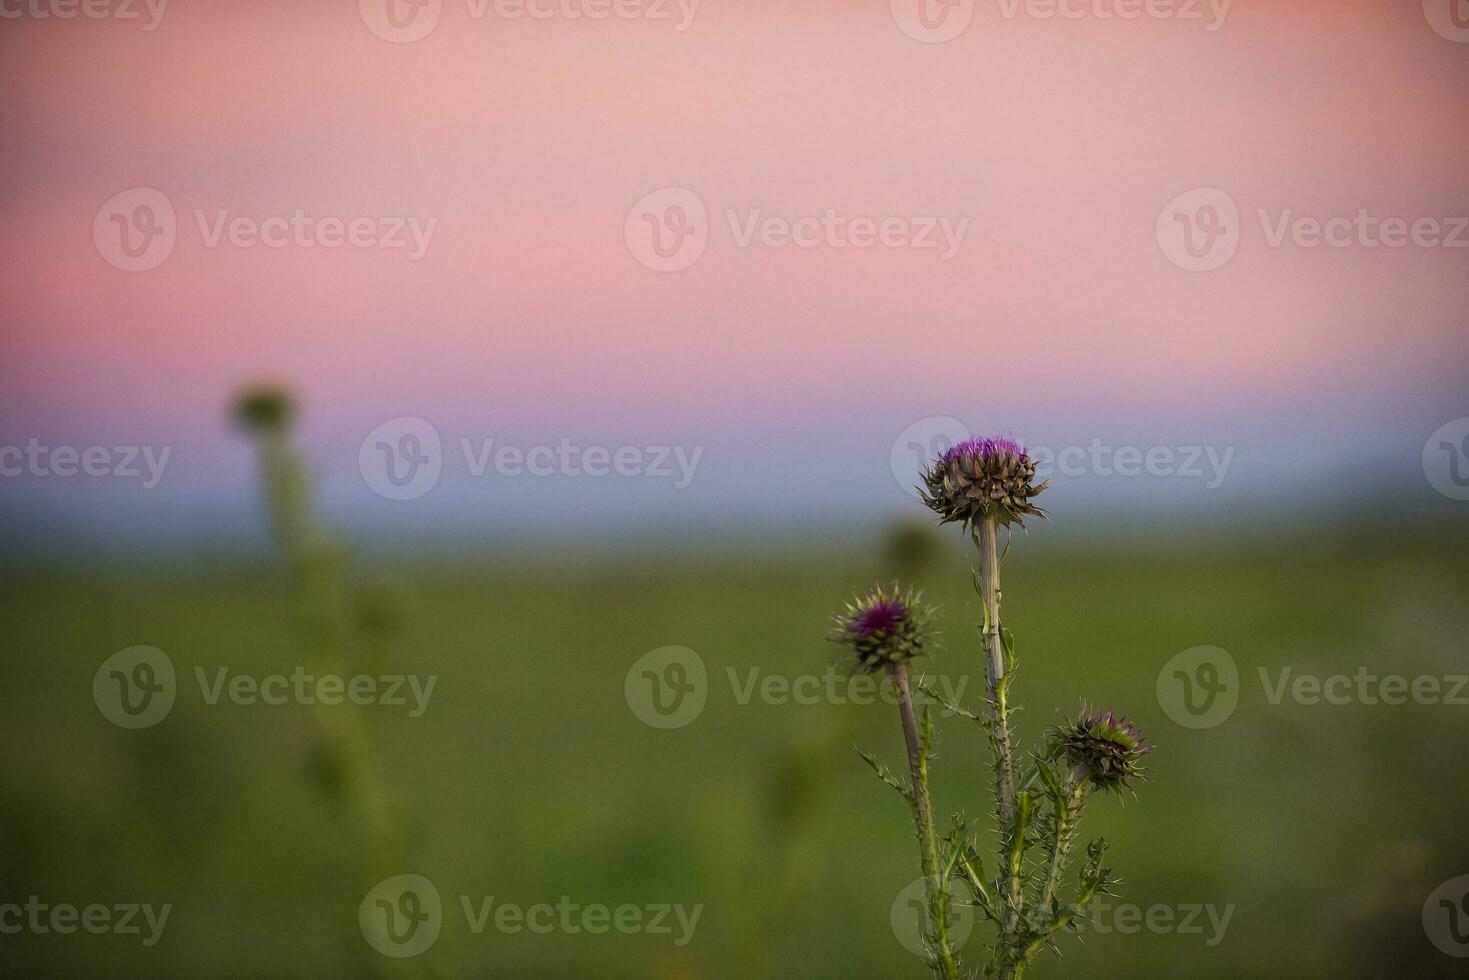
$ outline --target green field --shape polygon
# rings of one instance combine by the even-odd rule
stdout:
[[[288,673],[304,660],[299,602],[282,571],[11,577],[2,600],[7,631],[0,773],[0,901],[171,903],[171,918],[154,947],[131,935],[0,935],[0,972],[7,976],[383,976],[530,978],[925,977],[923,965],[894,938],[890,908],[917,873],[906,806],[860,763],[854,742],[902,768],[897,714],[891,707],[739,698],[751,677],[822,674],[836,650],[821,640],[837,602],[893,570],[879,561],[829,554],[770,562],[706,552],[619,564],[396,568],[406,586],[400,625],[382,649],[351,641],[343,669],[438,675],[430,704],[418,719],[399,707],[207,704],[194,669]],[[1258,675],[1372,673],[1446,677],[1466,673],[1469,577],[1462,532],[1315,532],[1275,537],[1064,540],[1045,528],[1014,545],[1005,564],[1005,623],[1017,636],[1019,731],[1029,744],[1082,696],[1126,712],[1154,738],[1153,776],[1134,800],[1092,799],[1082,832],[1111,838],[1124,902],[1145,911],[1137,935],[1120,907],[1029,973],[1038,978],[1445,977],[1463,974],[1423,936],[1422,903],[1438,883],[1469,871],[1464,763],[1469,706],[1271,703]],[[515,904],[703,905],[690,941],[671,935],[470,930],[459,897]],[[368,948],[356,910],[372,881],[406,871],[429,877],[446,903],[441,936],[417,959],[391,961]],[[178,668],[178,702],[162,724],[131,732],[108,723],[92,701],[92,675],[112,652],[138,643],[162,648]],[[318,749],[323,711],[345,718],[376,746],[365,756],[386,785],[401,841],[370,858]],[[1155,678],[1172,654],[1205,643],[1228,649],[1243,676],[1238,710],[1219,727],[1192,731],[1170,721],[1155,696]],[[623,695],[628,668],[645,652],[667,645],[692,647],[709,667],[708,706],[688,727],[659,731],[638,720]],[[978,698],[982,689],[966,556],[940,554],[923,566],[918,582],[940,606],[944,648],[924,669]],[[943,718],[934,784],[938,811],[989,814],[987,768],[975,725]],[[968,948],[977,962],[985,928],[977,925]]]

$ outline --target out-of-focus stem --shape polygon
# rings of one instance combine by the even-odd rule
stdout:
[[[339,546],[316,526],[307,476],[285,427],[258,432],[263,481],[272,530],[297,589],[303,623],[303,653],[309,669],[316,673],[343,673],[349,636],[348,601]],[[397,854],[400,844],[389,793],[375,764],[371,735],[353,713],[325,708],[318,702],[316,716],[341,783],[339,799],[360,838],[360,887],[367,888],[402,864]]]

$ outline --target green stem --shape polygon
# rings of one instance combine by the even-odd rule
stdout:
[[[1022,912],[1022,875],[1017,862],[1008,859],[1018,850],[1023,850],[1023,829],[1016,826],[1016,794],[1013,755],[1008,716],[1009,712],[1005,654],[1000,621],[1000,589],[997,523],[992,516],[981,520],[976,530],[975,541],[979,551],[980,567],[977,584],[984,615],[981,632],[987,688],[991,709],[990,732],[995,760],[997,823],[1001,834],[1005,880],[1001,898],[1006,912],[1001,923],[1000,945],[1009,945],[1020,931]]]
[[[981,630],[987,686],[992,706],[996,748],[998,754],[997,787],[1002,827],[1008,826],[1015,801],[1013,761],[1009,731],[1007,694],[1004,683],[1006,669],[1000,622],[1000,592],[997,526],[993,516],[980,521],[976,537],[980,555],[980,593],[983,605],[984,619]]]
[[[1049,923],[1051,916],[1051,906],[1060,882],[1073,840],[1075,827],[1079,819],[1081,807],[1084,799],[1085,783],[1078,780],[1070,791],[1055,798],[1056,814],[1056,824],[1047,877],[1041,897],[1038,911]]]
[[[939,875],[936,832],[933,822],[927,775],[926,746],[919,738],[906,667],[901,664],[888,664],[887,674],[898,693],[900,711],[913,787],[913,805],[920,858],[934,931],[938,968],[943,980],[959,980],[960,973],[948,936],[948,891],[944,878]]]

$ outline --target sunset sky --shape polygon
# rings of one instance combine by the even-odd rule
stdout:
[[[0,446],[171,446],[162,480],[22,474],[0,477],[5,542],[122,543],[256,528],[251,447],[228,425],[227,402],[244,381],[288,380],[305,403],[301,434],[329,521],[394,544],[512,534],[622,533],[773,522],[818,525],[906,510],[892,445],[909,428],[940,417],[1047,446],[1234,447],[1224,480],[1085,475],[1057,480],[1051,505],[1095,521],[1160,507],[1207,515],[1271,500],[1329,499],[1400,478],[1431,498],[1419,461],[1429,434],[1469,410],[1469,232],[1452,219],[1469,211],[1469,48],[1425,2],[1237,1],[1196,18],[1115,16],[1116,0],[1073,2],[1077,17],[1044,18],[1045,3],[959,2],[969,26],[940,44],[905,33],[904,2],[643,2],[596,20],[597,0],[546,0],[537,19],[462,0],[433,0],[415,16],[439,18],[422,39],[395,43],[374,0],[233,3],[171,0],[156,19],[44,17],[49,0],[3,0],[0,24],[0,138],[7,176],[0,194]],[[461,442],[702,450],[688,487],[664,477],[472,475]],[[403,415],[428,420],[443,439],[442,478],[415,500],[384,499],[359,472],[359,447],[374,428]],[[1211,272],[1182,269],[1160,236],[1171,200],[1199,188],[1215,188],[1238,208],[1238,251]],[[796,247],[741,237],[751,221],[828,216],[848,235],[857,216],[905,233],[964,225],[957,251],[898,245]],[[640,259],[635,204],[667,187],[698,199],[707,247],[687,268],[658,272]],[[409,248],[248,244],[211,231],[239,217],[280,226],[298,212],[381,236],[399,224]],[[1433,218],[1444,241],[1373,248],[1354,224],[1342,247],[1271,241],[1281,221]],[[152,269],[126,272],[102,231],[133,221],[135,188],[153,189],[174,211],[172,251]],[[416,258],[410,228],[429,232]]]

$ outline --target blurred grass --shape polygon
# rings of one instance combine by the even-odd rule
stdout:
[[[311,779],[312,709],[204,703],[193,668],[289,673],[301,660],[294,602],[279,574],[256,570],[188,577],[52,576],[10,580],[0,603],[6,626],[0,779],[0,901],[172,903],[175,908],[157,948],[121,936],[0,935],[0,972],[7,976],[199,976],[734,977],[923,977],[922,965],[896,942],[888,920],[895,895],[917,875],[906,808],[856,759],[853,742],[901,762],[896,713],[886,706],[738,703],[726,673],[821,674],[834,652],[820,641],[834,605],[890,568],[834,553],[768,564],[715,554],[621,565],[409,570],[415,599],[385,670],[440,675],[427,713],[411,720],[405,708],[362,708],[377,735],[382,770],[412,816],[414,867],[437,884],[447,910],[440,940],[418,960],[391,963],[368,951],[356,925],[359,888],[347,832]],[[1457,528],[1422,534],[1302,533],[1284,538],[1114,539],[1082,547],[1038,533],[1016,542],[1005,565],[1006,624],[1017,636],[1019,733],[1029,743],[1082,696],[1124,710],[1155,737],[1154,776],[1135,803],[1094,799],[1083,832],[1111,838],[1125,903],[1235,906],[1224,941],[1209,947],[1205,935],[1093,933],[1036,966],[1031,976],[1347,977],[1460,975],[1422,936],[1421,902],[1440,881],[1469,871],[1463,750],[1469,706],[1269,705],[1256,671],[1466,674],[1466,536]],[[692,943],[677,949],[669,936],[470,934],[457,905],[461,894],[515,903],[704,904]],[[90,701],[92,672],[112,652],[137,643],[165,649],[179,673],[178,703],[162,725],[138,732],[113,728]],[[1240,664],[1244,696],[1230,721],[1206,732],[1175,726],[1156,703],[1154,679],[1171,654],[1202,643],[1225,647]],[[643,652],[672,643],[696,649],[710,669],[709,705],[690,727],[662,732],[641,724],[624,702],[624,674]],[[945,649],[927,669],[982,691],[965,557],[938,553],[918,581],[941,607]],[[960,718],[940,722],[936,809],[989,813],[980,733]]]

